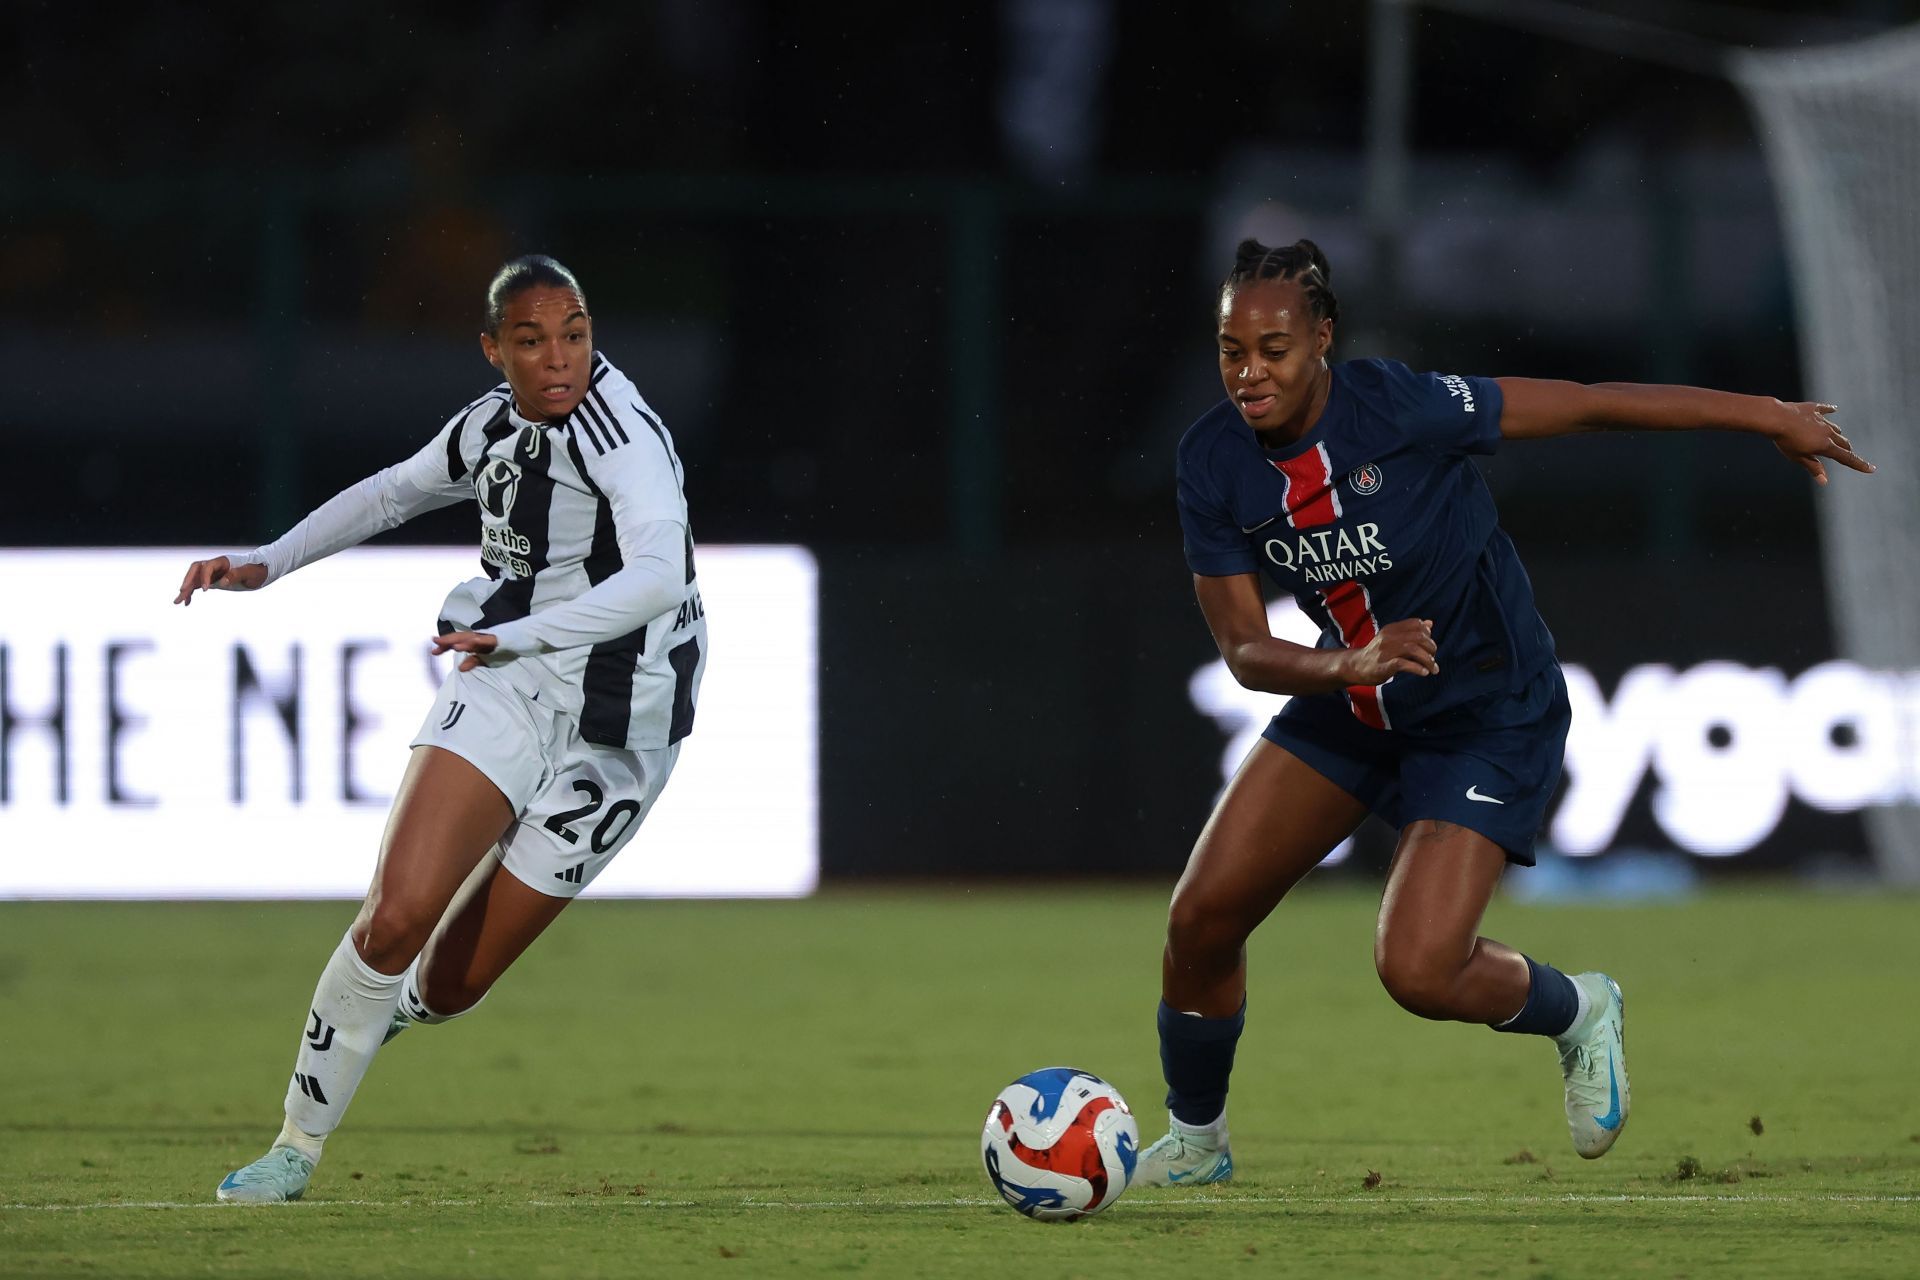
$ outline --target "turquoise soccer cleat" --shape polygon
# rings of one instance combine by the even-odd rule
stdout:
[[[1142,1186],[1198,1185],[1230,1181],[1234,1168],[1229,1143],[1224,1134],[1216,1136],[1208,1131],[1193,1131],[1173,1122],[1168,1133],[1141,1153],[1131,1185]]]
[[[1556,1039],[1565,1087],[1565,1109],[1574,1149],[1582,1158],[1593,1159],[1606,1154],[1623,1130],[1630,1112],[1630,1089],[1624,1054],[1624,1002],[1619,985],[1603,973],[1584,973],[1575,977],[1590,1001],[1587,1018]]]
[[[279,1203],[299,1200],[304,1193],[315,1167],[314,1162],[290,1146],[275,1146],[259,1159],[227,1175],[216,1189],[217,1200],[229,1203]]]

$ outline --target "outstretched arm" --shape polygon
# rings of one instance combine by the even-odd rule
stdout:
[[[255,590],[298,568],[352,546],[427,511],[452,504],[471,493],[464,479],[448,475],[447,432],[459,430],[459,416],[437,438],[408,458],[336,494],[276,541],[246,553],[192,562],[173,603],[189,605],[194,592],[202,590]]]
[[[1504,404],[1499,428],[1505,439],[1532,439],[1599,430],[1735,430],[1762,435],[1823,485],[1827,478],[1822,457],[1866,474],[1876,469],[1853,452],[1850,441],[1829,418],[1836,406],[1807,402],[1785,403],[1776,399],[1684,386],[1620,383],[1589,384],[1528,378],[1499,378]]]

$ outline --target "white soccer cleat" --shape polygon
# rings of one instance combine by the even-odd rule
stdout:
[[[299,1200],[304,1193],[316,1164],[292,1147],[276,1145],[259,1159],[227,1175],[216,1189],[217,1200],[229,1203],[277,1203]]]
[[[1170,1132],[1146,1149],[1141,1155],[1132,1182],[1136,1186],[1197,1185],[1230,1181],[1234,1170],[1229,1141],[1223,1131],[1209,1129],[1195,1130],[1170,1120]]]
[[[1605,974],[1595,972],[1575,976],[1590,1004],[1587,1017],[1556,1039],[1565,1087],[1565,1109],[1573,1145],[1580,1157],[1594,1159],[1606,1154],[1624,1128],[1630,1109],[1630,1089],[1624,1054],[1624,1001],[1618,984]]]

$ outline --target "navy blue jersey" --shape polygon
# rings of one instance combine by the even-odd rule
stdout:
[[[1321,648],[1361,647],[1386,623],[1408,618],[1431,618],[1441,672],[1437,676],[1398,676],[1382,687],[1355,686],[1345,694],[1355,716],[1375,729],[1451,731],[1465,721],[1490,724],[1533,720],[1551,683],[1533,679],[1554,662],[1552,637],[1535,608],[1532,588],[1510,539],[1499,529],[1493,499],[1469,455],[1491,453],[1500,441],[1501,391],[1492,379],[1415,373],[1398,362],[1370,359],[1333,364],[1328,399],[1313,429],[1285,449],[1265,449],[1230,401],[1219,403],[1185,433],[1178,452],[1178,501],[1188,565],[1199,576],[1229,576],[1265,570],[1321,626]]]

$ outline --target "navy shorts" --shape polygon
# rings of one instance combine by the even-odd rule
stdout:
[[[1534,678],[1551,682],[1550,688],[1531,687],[1513,700],[1542,706],[1535,717],[1508,724],[1502,715],[1515,705],[1481,708],[1482,716],[1449,714],[1441,731],[1414,733],[1372,729],[1354,717],[1341,694],[1292,698],[1261,735],[1301,760],[1397,829],[1422,818],[1444,821],[1481,833],[1504,849],[1510,863],[1534,865],[1533,844],[1560,778],[1571,712],[1564,680],[1556,663]]]

